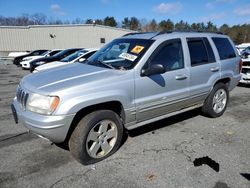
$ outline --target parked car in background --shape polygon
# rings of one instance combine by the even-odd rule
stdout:
[[[250,46],[247,47],[241,51],[241,53],[245,53],[245,52],[249,54],[250,54]]]
[[[51,57],[55,55],[61,51],[63,50],[60,49],[56,49],[54,50],[50,50],[46,52],[43,53],[43,54],[35,56],[29,56],[22,59],[24,60],[20,62],[21,67],[24,69],[30,69],[30,62],[36,59],[42,58],[45,57]]]
[[[84,49],[82,48],[69,48],[71,49],[66,49],[62,51],[51,57],[46,57],[37,59],[30,62],[30,72],[33,72],[35,68],[41,65],[55,61],[59,61],[66,57],[75,52]]]
[[[245,49],[250,46],[250,43],[243,43],[235,46],[240,50],[241,53],[244,49]]]
[[[36,67],[33,73],[43,71],[49,69],[66,65],[80,61],[82,62],[83,61],[86,59],[87,59],[97,51],[97,49],[84,49],[82,50],[76,51],[76,52],[70,55],[59,61],[57,61],[49,63]]]
[[[14,64],[18,66],[20,65],[20,63],[23,59],[24,58],[30,56],[35,56],[40,55],[48,51],[49,50],[35,50],[31,52],[24,55],[18,56],[14,58],[13,63]]]
[[[250,84],[250,55],[249,55],[242,57],[242,65],[241,78],[240,83],[245,84]]]
[[[125,129],[130,130],[175,115],[197,108],[200,108],[205,115],[213,118],[220,117],[226,110],[229,99],[229,91],[233,90],[240,80],[241,60],[232,42],[228,36],[221,34],[193,32],[160,32],[158,33],[133,33],[114,40],[106,45],[82,63],[75,63],[62,67],[29,75],[23,78],[17,88],[16,96],[13,101],[12,108],[15,121],[23,123],[30,131],[55,143],[64,143],[69,145],[69,149],[75,159],[85,165],[95,163],[104,159],[113,154],[119,147],[122,142]]]
[[[25,51],[21,52],[23,51],[19,51],[17,52],[9,52],[8,56],[9,58],[13,58],[13,59],[19,56],[25,55],[30,53],[30,51]]]

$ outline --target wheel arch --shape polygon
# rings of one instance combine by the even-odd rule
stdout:
[[[219,83],[223,83],[224,84],[229,88],[231,80],[231,78],[229,77],[225,77],[223,78],[222,78],[214,82],[213,86],[211,87],[210,92],[212,91],[212,90],[215,86],[216,85]]]
[[[122,103],[119,101],[107,101],[109,102],[105,102],[85,107],[79,110],[74,117],[69,128],[67,135],[64,142],[66,144],[68,144],[69,139],[75,128],[81,119],[86,115],[94,111],[101,110],[110,110],[116,113],[121,119],[122,123],[126,122],[125,121],[125,112]]]

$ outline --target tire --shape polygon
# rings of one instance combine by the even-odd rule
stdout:
[[[71,136],[69,142],[69,148],[71,153],[75,159],[84,165],[92,164],[100,161],[106,158],[111,155],[118,150],[122,140],[123,132],[123,125],[120,118],[117,114],[110,110],[99,110],[89,114],[82,118],[76,127]]]
[[[214,86],[214,87],[205,101],[203,105],[202,110],[203,114],[209,117],[216,118],[216,117],[220,117],[225,111],[228,103],[229,97],[229,92],[227,86],[223,83],[219,83]]]

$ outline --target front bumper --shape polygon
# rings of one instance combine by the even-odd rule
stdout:
[[[60,143],[64,141],[67,135],[70,126],[75,114],[65,115],[52,115],[48,116],[42,115],[28,111],[23,110],[15,98],[12,105],[12,111],[14,111],[13,115],[14,114],[16,113],[16,117],[15,121],[22,124],[33,133],[46,138],[55,143]]]
[[[242,77],[240,81],[238,82],[245,84],[250,84],[250,74],[247,75],[242,73]]]
[[[248,66],[244,66],[242,67],[241,78],[240,83],[246,84],[250,84],[250,67]]]
[[[22,67],[23,68],[29,69],[30,67],[30,61],[22,61],[20,64]]]

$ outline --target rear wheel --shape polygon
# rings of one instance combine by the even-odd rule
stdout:
[[[123,130],[123,126],[119,116],[115,112],[108,110],[100,110],[91,113],[87,115],[79,122],[77,126],[73,132],[69,141],[69,147],[72,154],[79,162],[85,165],[95,163],[104,159],[111,155],[118,149],[120,145],[122,140]]]
[[[216,84],[209,95],[205,101],[203,106],[202,108],[202,112],[206,115],[213,118],[221,116],[225,111],[228,103],[229,95],[228,89],[226,85],[223,83],[220,83]]]

